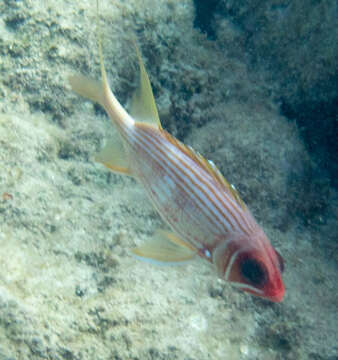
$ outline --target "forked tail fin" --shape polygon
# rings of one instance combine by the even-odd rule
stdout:
[[[114,124],[119,126],[120,133],[126,127],[134,126],[134,121],[130,115],[129,115],[118,101],[110,89],[103,61],[100,29],[99,25],[98,4],[98,0],[97,1],[97,30],[100,64],[102,80],[101,82],[94,81],[81,75],[74,75],[69,77],[69,82],[73,90],[80,95],[100,104],[103,106]]]
[[[68,79],[73,91],[82,96],[91,100],[92,101],[104,106],[103,97],[103,90],[102,83],[86,77],[81,75],[70,75]]]

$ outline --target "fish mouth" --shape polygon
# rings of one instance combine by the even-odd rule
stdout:
[[[283,300],[284,296],[284,291],[282,292],[277,293],[274,295],[270,295],[268,296],[269,300],[273,301],[274,302],[279,303]]]
[[[281,288],[277,289],[273,291],[270,291],[265,294],[266,298],[274,302],[279,303],[283,300],[285,292],[285,290],[284,286]]]

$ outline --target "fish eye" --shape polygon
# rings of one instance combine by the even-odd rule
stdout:
[[[241,262],[240,267],[241,275],[249,282],[253,285],[256,286],[263,286],[267,280],[266,270],[265,269],[261,263],[253,259],[247,258]]]

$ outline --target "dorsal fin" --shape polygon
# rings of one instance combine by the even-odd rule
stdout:
[[[224,185],[229,191],[233,196],[237,203],[245,210],[246,206],[244,202],[241,198],[237,190],[234,185],[229,183],[224,177],[220,171],[217,167],[212,161],[208,160],[207,160],[200,155],[200,156],[203,160],[204,163],[206,163],[215,179]]]
[[[226,180],[217,167],[213,162],[206,159],[200,154],[190,147],[185,145],[177,139],[172,136],[167,132],[167,139],[193,160],[198,163],[201,167],[205,169],[215,181],[223,187],[225,187],[227,191],[233,198],[242,209],[246,209],[246,206],[235,187]]]
[[[139,77],[139,87],[135,91],[132,98],[130,111],[130,115],[137,121],[144,122],[157,128],[162,129],[155,101],[152,90],[150,81],[143,62],[141,56],[140,52],[135,42],[134,43],[138,60],[140,72]]]

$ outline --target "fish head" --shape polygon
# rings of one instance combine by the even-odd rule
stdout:
[[[241,235],[230,241],[224,249],[223,254],[218,254],[216,261],[216,265],[220,276],[231,283],[238,288],[253,295],[267,299],[274,302],[281,302],[284,296],[285,291],[284,284],[282,280],[282,274],[284,267],[283,260],[281,256],[272,246],[263,232],[259,232],[261,239],[256,236],[253,238],[248,238],[248,235]]]

